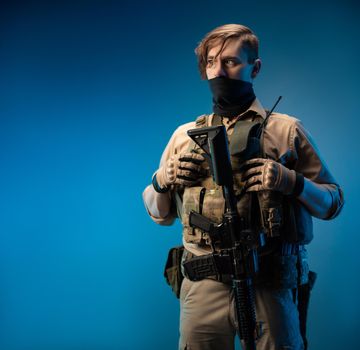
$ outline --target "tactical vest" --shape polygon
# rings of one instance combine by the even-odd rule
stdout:
[[[248,192],[243,191],[244,183],[241,178],[240,167],[243,161],[239,154],[248,159],[259,157],[264,157],[261,146],[256,155],[246,154],[252,147],[254,129],[258,126],[261,117],[254,112],[248,111],[254,113],[251,119],[236,121],[233,134],[229,136],[229,147],[233,172],[234,189],[237,200],[237,210],[245,226],[256,232],[264,232],[269,237],[278,237],[282,240],[291,243],[299,243],[296,227],[295,218],[291,203],[280,192],[270,191]],[[222,188],[213,181],[208,164],[203,162],[204,172],[208,175],[195,186],[178,189],[175,194],[177,211],[183,225],[183,235],[186,242],[194,243],[204,247],[211,245],[209,234],[197,228],[189,227],[189,215],[192,210],[201,214],[216,223],[221,223],[225,207],[225,203],[223,195]],[[209,116],[203,115],[198,117],[195,123],[196,128],[209,126]],[[191,141],[188,151],[201,153],[200,147]],[[212,125],[220,124],[220,120],[216,121]]]

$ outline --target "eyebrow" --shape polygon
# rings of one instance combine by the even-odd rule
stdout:
[[[239,57],[235,56],[226,56],[222,57],[222,60],[228,59],[232,59],[241,60]],[[214,57],[218,57],[216,56],[208,56],[207,59],[213,59]]]

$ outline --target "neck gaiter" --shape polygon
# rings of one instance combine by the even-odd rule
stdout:
[[[254,93],[252,83],[234,79],[226,78],[228,77],[217,77],[208,81],[213,97],[213,112],[221,116],[230,117],[234,117],[242,113],[248,109],[253,101],[256,97]]]

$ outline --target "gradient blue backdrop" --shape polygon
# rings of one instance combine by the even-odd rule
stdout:
[[[312,349],[344,349],[358,346],[358,320],[360,315],[359,250],[359,109],[359,7],[356,1],[297,2],[279,1],[187,1],[167,2],[95,1],[2,1],[0,11],[0,348],[4,350],[88,350],[105,350],[176,349],[178,334],[178,303],[162,277],[163,265],[168,248],[180,242],[180,226],[159,227],[149,219],[143,206],[141,194],[156,169],[162,151],[175,127],[211,110],[211,99],[206,82],[200,81],[193,49],[204,34],[216,26],[227,23],[242,23],[253,28],[261,40],[262,71],[255,83],[256,93],[266,107],[271,107],[278,95],[285,97],[277,110],[297,116],[311,132],[330,168],[346,193],[346,206],[341,216],[332,222],[315,221],[315,239],[309,248],[312,268],[320,274],[311,303],[309,335]]]

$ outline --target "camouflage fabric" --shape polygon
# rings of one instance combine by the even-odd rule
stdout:
[[[210,239],[207,233],[195,228],[190,227],[189,222],[189,215],[192,210],[201,214],[215,223],[221,223],[225,208],[225,203],[223,195],[222,188],[215,183],[210,174],[209,166],[204,162],[204,172],[210,175],[203,179],[198,186],[184,188],[182,193],[181,200],[177,200],[177,206],[181,206],[181,218],[183,226],[183,233],[185,241],[189,243],[196,243],[200,245],[210,245]],[[231,159],[234,173],[234,182],[235,194],[238,198],[237,206],[240,217],[243,217],[247,225],[258,225],[259,217],[251,217],[254,194],[247,193],[243,193],[242,189],[244,184],[241,178],[241,174],[238,169],[240,165],[233,156]],[[206,116],[200,116],[196,122],[196,127],[202,127],[207,126]],[[194,152],[200,152],[200,148],[192,142],[188,149]],[[177,197],[180,197],[178,193]]]

